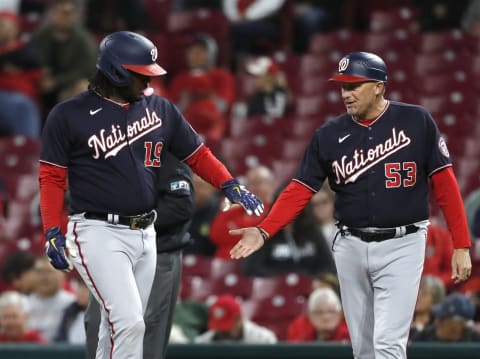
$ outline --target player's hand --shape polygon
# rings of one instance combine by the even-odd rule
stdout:
[[[46,253],[48,257],[50,262],[54,268],[67,272],[71,271],[74,268],[67,256],[65,249],[68,249],[70,256],[75,257],[76,255],[75,251],[69,247],[65,237],[61,232],[60,227],[52,227],[45,232],[46,243]]]
[[[466,280],[470,277],[471,273],[472,266],[470,256],[469,248],[459,248],[454,250],[452,257],[452,274],[451,278],[453,279],[454,283],[459,283]]]
[[[242,228],[228,231],[230,235],[241,235],[242,237],[239,241],[230,251],[230,255],[232,259],[238,259],[246,257],[250,255],[261,248],[264,244],[264,238],[261,233],[259,229],[255,227],[250,227],[246,228]]]
[[[232,203],[242,205],[246,211],[248,215],[252,215],[254,212],[258,217],[263,212],[264,208],[263,204],[259,198],[249,191],[243,186],[242,187],[236,179],[232,179],[222,184],[221,187],[224,193],[226,198],[226,202],[224,206],[223,211],[230,209]]]

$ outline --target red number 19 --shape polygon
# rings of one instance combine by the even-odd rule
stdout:
[[[152,157],[152,149],[153,145],[152,142],[146,142],[144,143],[145,151],[145,156],[144,165],[147,167],[160,167],[161,165],[160,157],[163,146],[163,142],[157,142],[154,147],[153,150],[153,160],[151,159]]]

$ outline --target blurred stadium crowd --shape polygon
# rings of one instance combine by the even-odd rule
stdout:
[[[16,341],[84,343],[83,316],[89,292],[76,275],[55,271],[45,258],[39,211],[38,164],[41,130],[47,113],[55,104],[85,90],[94,71],[98,43],[109,31],[126,30],[141,32],[157,45],[159,62],[169,73],[151,84],[157,93],[172,100],[217,156],[259,196],[268,208],[293,174],[314,129],[344,110],[338,87],[326,81],[337,69],[337,63],[346,52],[366,50],[385,58],[389,71],[386,98],[423,105],[431,112],[447,142],[464,200],[472,236],[473,277],[459,287],[450,280],[451,239],[438,209],[433,204],[424,272],[410,336],[411,341],[480,341],[480,127],[478,97],[480,90],[480,1],[423,0],[331,0],[317,1],[270,0],[116,0],[2,0],[0,7],[0,207],[0,342]],[[348,332],[343,318],[331,246],[335,230],[333,214],[333,194],[326,184],[297,219],[273,238],[260,252],[242,261],[230,261],[228,251],[238,239],[228,235],[228,229],[255,225],[262,219],[247,217],[241,209],[220,212],[221,200],[217,191],[197,177],[195,211],[190,231],[195,243],[184,252],[181,294],[176,307],[171,343],[204,342],[239,338],[238,331],[252,332],[241,339],[247,342],[349,341]],[[69,196],[65,197],[66,216]]]

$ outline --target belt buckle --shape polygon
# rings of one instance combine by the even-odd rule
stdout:
[[[139,217],[132,217],[130,220],[130,229],[134,230],[138,229],[142,229],[143,227],[141,226],[142,220],[141,222],[142,217],[138,216]]]

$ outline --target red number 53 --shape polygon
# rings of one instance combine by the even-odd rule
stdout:
[[[402,186],[407,187],[413,186],[416,182],[417,167],[415,162],[404,162],[400,163],[399,162],[395,163],[385,163],[385,174],[386,178],[387,178],[385,182],[386,188],[397,188]]]

